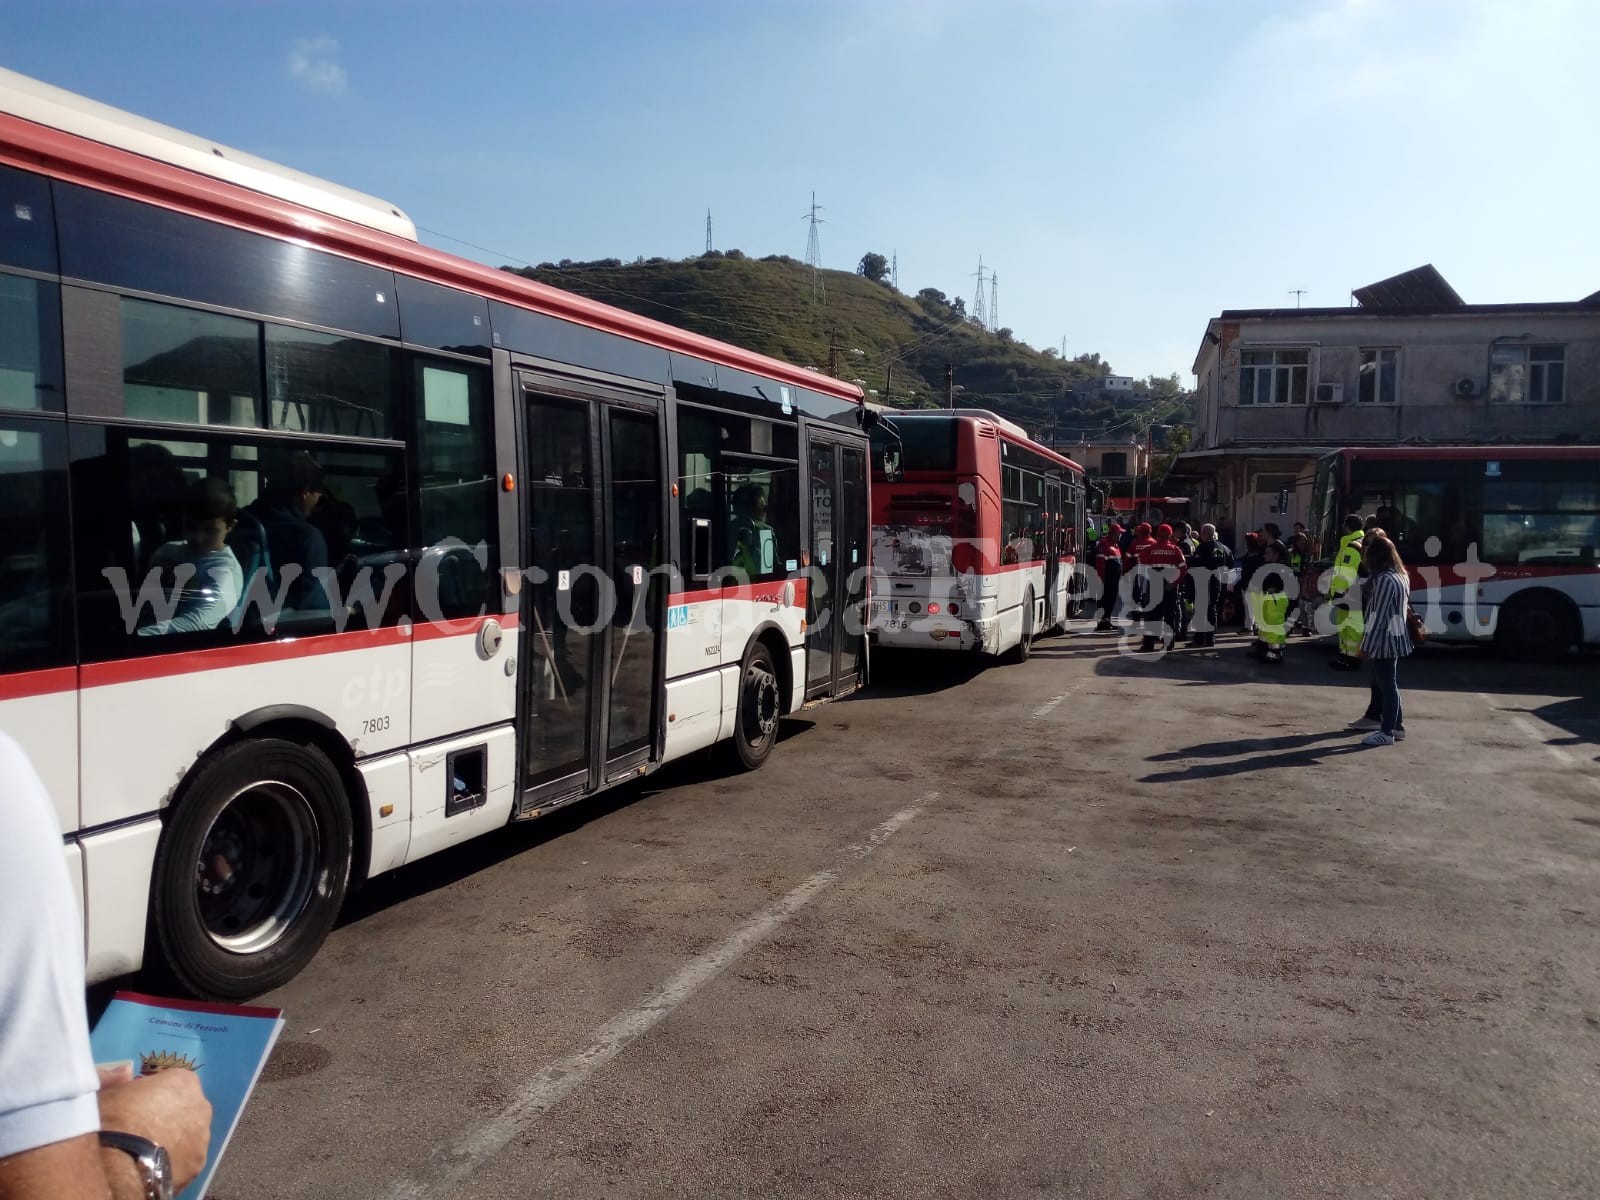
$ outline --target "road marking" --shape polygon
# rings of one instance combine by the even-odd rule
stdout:
[[[1560,746],[1550,744],[1545,731],[1524,716],[1513,713],[1506,713],[1508,722],[1528,736],[1563,766],[1583,769],[1584,765],[1577,757]],[[1586,771],[1582,776],[1591,786],[1600,789],[1600,777]],[[1479,698],[1492,708],[1499,711],[1494,700],[1488,694],[1478,693]]]
[[[550,1064],[533,1076],[501,1111],[479,1127],[456,1148],[435,1152],[423,1177],[402,1180],[389,1190],[390,1200],[413,1200],[444,1195],[466,1181],[528,1126],[650,1030],[762,940],[768,937],[826,888],[839,881],[845,869],[866,858],[940,796],[938,792],[928,792],[875,828],[866,839],[845,849],[834,866],[818,871],[777,901],[755,913],[716,946],[689,961],[660,988],[600,1026],[586,1048]]]
[[[1032,719],[1040,719],[1046,716],[1065,700],[1071,693],[1071,689],[1053,698],[1035,709],[1032,715]]]

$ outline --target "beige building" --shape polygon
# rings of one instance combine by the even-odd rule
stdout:
[[[1193,367],[1196,378],[1194,447],[1181,457],[1167,486],[1189,492],[1195,517],[1232,525],[1239,535],[1270,520],[1286,529],[1307,517],[1315,461],[1330,449],[1353,445],[1600,442],[1600,291],[1578,302],[1467,305],[1430,264],[1355,291],[1351,308],[1227,310],[1209,321]]]

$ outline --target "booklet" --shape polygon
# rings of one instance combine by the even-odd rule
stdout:
[[[128,991],[117,992],[90,1036],[94,1059],[99,1065],[132,1060],[135,1077],[169,1069],[195,1070],[213,1112],[207,1161],[199,1176],[179,1194],[177,1200],[201,1200],[285,1022],[279,1009],[236,1006],[153,997]]]

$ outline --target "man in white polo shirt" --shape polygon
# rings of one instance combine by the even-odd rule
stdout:
[[[192,1071],[167,1071],[133,1081],[108,1079],[103,1089],[91,1055],[86,1016],[82,922],[65,863],[60,831],[50,799],[26,755],[12,739],[0,733],[0,808],[5,828],[0,840],[0,1200],[141,1200],[173,1195],[203,1168],[209,1137],[210,1108]]]

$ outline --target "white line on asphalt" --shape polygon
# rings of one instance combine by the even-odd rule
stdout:
[[[866,839],[847,848],[834,866],[815,873],[777,901],[749,917],[722,942],[688,962],[660,988],[600,1026],[586,1048],[550,1064],[533,1076],[501,1111],[478,1128],[458,1146],[435,1153],[424,1177],[402,1180],[389,1190],[390,1200],[414,1200],[445,1195],[466,1180],[538,1118],[651,1029],[760,941],[765,939],[826,888],[838,881],[845,869],[867,857],[939,796],[939,792],[928,792],[875,828]]]
[[[1040,719],[1046,716],[1071,694],[1070,691],[1056,696],[1034,710],[1032,719]]]
[[[1550,744],[1544,731],[1525,717],[1517,714],[1507,714],[1508,723],[1516,727],[1544,749],[1558,762],[1564,766],[1583,768],[1577,757],[1561,747]],[[1591,786],[1600,789],[1600,777],[1586,772],[1583,777]],[[1498,710],[1495,700],[1487,694],[1479,693],[1479,698],[1492,708]]]

